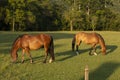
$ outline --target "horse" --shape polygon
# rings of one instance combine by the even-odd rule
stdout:
[[[82,43],[80,42],[83,42],[87,44],[92,46],[92,48],[90,50],[89,55],[94,55],[92,54],[96,55],[97,55],[96,50],[96,46],[98,43],[101,47],[102,54],[105,55],[106,53],[106,47],[105,42],[102,36],[99,34],[95,32],[89,33],[84,32],[80,32],[76,34],[75,34],[72,40],[72,51],[74,51],[74,47],[76,44],[76,53],[79,54],[78,50],[78,46]],[[92,52],[93,52],[94,53],[92,53]]]
[[[29,57],[30,59],[30,63],[34,62],[33,61],[30,53],[30,50],[36,50],[40,48],[44,47],[45,51],[45,58],[43,62],[44,63],[46,63],[47,57],[49,53],[50,55],[49,63],[53,62],[55,60],[54,53],[54,46],[53,37],[47,34],[45,34],[41,33],[41,34],[32,35],[26,34],[18,36],[14,42],[13,43],[11,51],[12,62],[16,62],[16,61],[18,57],[17,51],[20,49],[22,49],[22,64],[24,61],[24,56],[25,52]]]

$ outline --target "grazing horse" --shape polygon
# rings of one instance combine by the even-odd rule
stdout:
[[[74,52],[74,47],[76,43],[76,53],[79,54],[78,50],[78,46],[82,43],[80,42],[84,42],[84,43],[92,45],[92,48],[90,50],[89,55],[93,55],[91,54],[97,55],[96,50],[96,45],[99,44],[101,46],[102,52],[105,56],[106,52],[106,49],[105,42],[103,38],[100,34],[94,32],[92,33],[78,32],[80,33],[75,34],[74,38],[73,36],[72,45],[72,49]],[[94,51],[92,54],[92,49]]]
[[[18,37],[17,37],[12,46],[11,53],[11,55],[13,62],[16,62],[18,56],[17,52],[21,47],[22,51],[22,64],[24,61],[24,55],[26,52],[30,59],[31,64],[33,62],[30,52],[30,50],[36,50],[42,47],[44,47],[46,53],[45,54],[45,60],[42,62],[46,63],[47,58],[48,54],[50,54],[50,58],[49,63],[50,63],[55,60],[54,53],[54,45],[52,36],[48,35],[49,34],[45,34],[31,35],[26,34],[22,35]]]

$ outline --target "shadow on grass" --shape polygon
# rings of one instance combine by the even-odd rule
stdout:
[[[66,51],[64,52],[58,53],[57,52],[56,57],[62,56],[63,57],[57,60],[58,61],[63,61],[71,58],[77,55],[72,51]]]
[[[106,45],[107,49],[107,54],[111,53],[117,49],[118,47],[115,45]]]
[[[70,50],[68,51],[67,51],[59,53],[56,54],[56,57],[61,56],[62,56],[64,57],[58,60],[59,61],[63,61],[67,59],[71,58],[77,55],[75,51]],[[111,53],[117,49],[117,46],[115,45],[108,45],[106,46],[107,48],[107,54]],[[84,53],[88,52],[88,56],[89,54],[90,48],[85,49],[79,50],[79,55]],[[97,49],[101,49],[98,45]],[[101,52],[100,51],[100,53],[101,53]]]
[[[106,54],[109,54],[113,52],[117,49],[117,46],[115,45],[106,45]],[[86,48],[88,49],[79,49],[79,53],[81,54],[87,52],[88,52],[89,55],[89,53],[91,48]],[[101,52],[101,48],[102,47],[98,46],[97,45],[96,50],[99,49],[100,49],[100,52],[96,52],[99,53],[103,53]]]
[[[89,80],[108,80],[108,79],[115,71],[119,66],[120,68],[120,63],[114,62],[108,62],[104,63],[92,72],[89,73]],[[79,80],[84,80],[84,78],[83,78]]]
[[[109,54],[113,52],[117,49],[117,46],[115,45],[106,45],[106,54]],[[99,46],[95,47],[98,49],[101,49],[101,47]],[[100,53],[102,53],[101,51]]]
[[[39,63],[43,62],[43,61],[45,57],[43,54],[42,56],[38,56],[34,57],[32,55],[33,63],[34,64],[35,63]],[[27,59],[24,60],[25,63],[28,62],[26,63],[30,63],[30,59],[27,55]]]
[[[67,52],[56,53],[55,56],[55,62],[58,61],[64,61],[73,57],[77,55],[75,54],[71,51],[65,51]],[[36,57],[32,56],[33,62],[34,63],[39,63],[43,62],[45,58],[44,54],[40,56],[34,56]],[[30,61],[30,59],[27,55],[26,58],[24,61],[26,64],[26,62],[29,63]],[[48,56],[46,64],[47,63],[48,63],[49,58],[49,54]],[[21,58],[18,62],[17,60],[17,63],[21,63],[21,59],[22,60]],[[62,56],[62,58],[58,59],[56,58],[60,57]],[[38,53],[38,55],[39,55],[39,54]],[[19,55],[19,57],[20,57],[20,56]]]

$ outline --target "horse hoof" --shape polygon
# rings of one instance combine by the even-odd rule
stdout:
[[[34,61],[29,62],[32,64],[33,62]]]
[[[50,58],[49,63],[52,63],[54,61],[51,59]]]
[[[97,53],[95,51],[94,54],[95,55],[97,56]]]
[[[76,54],[79,55],[79,52],[77,50]]]

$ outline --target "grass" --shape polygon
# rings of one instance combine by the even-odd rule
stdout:
[[[119,38],[120,32],[107,31],[99,32],[104,38],[106,42],[107,50],[107,52],[108,54],[104,56],[101,54],[100,54],[97,56],[89,56],[89,54],[88,54],[90,46],[83,43],[79,46],[79,50],[81,50],[81,54],[77,56],[74,52],[71,51],[71,43],[73,35],[79,31],[70,32],[68,31],[59,31],[57,32],[0,32],[0,80],[84,80],[84,69],[86,65],[88,65],[90,74],[88,75],[90,76],[89,79],[92,80],[119,80],[120,78],[119,73],[120,75],[120,36]],[[18,60],[16,64],[11,63],[11,59],[9,51],[10,51],[11,47],[13,42],[17,36],[23,34],[27,34],[25,33],[30,34],[45,33],[50,34],[53,36],[54,40],[55,51],[55,55],[56,61],[50,64],[48,63],[45,64],[43,63],[42,62],[44,58],[44,49],[37,50],[35,51],[31,51],[31,54],[35,63],[31,64],[30,63],[28,56],[25,56],[25,63],[22,64],[20,63],[21,59],[21,50],[18,51],[18,56],[19,54]],[[97,49],[97,52],[100,52],[100,49]]]

